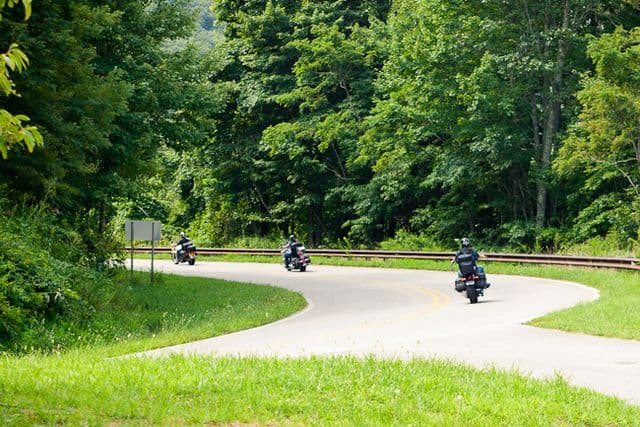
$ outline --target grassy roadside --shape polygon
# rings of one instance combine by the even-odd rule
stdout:
[[[106,342],[85,345],[58,354],[18,356],[0,356],[0,419],[3,425],[189,425],[200,424],[247,425],[453,425],[477,426],[600,425],[639,426],[640,408],[591,391],[570,386],[561,378],[539,381],[511,372],[489,369],[480,371],[445,361],[416,359],[408,362],[346,357],[298,359],[218,358],[187,356],[115,359],[108,356],[199,338],[226,323],[226,328],[248,327],[253,322],[265,323],[266,305],[260,301],[279,298],[268,297],[284,290],[205,279],[163,276],[158,285],[148,286],[145,278],[130,286],[119,301],[111,301],[112,313],[104,316],[117,331],[129,331],[126,338],[112,346]],[[222,309],[220,316],[197,314],[214,304]],[[171,318],[161,331],[148,327],[167,317]],[[236,299],[253,301],[239,306]],[[297,304],[293,303],[283,304],[289,311]],[[262,297],[255,297],[256,291],[266,291]],[[137,332],[131,333],[132,324],[138,325]],[[236,322],[244,316],[245,327]],[[176,311],[168,317],[169,306]]]
[[[247,284],[214,279],[161,274],[155,274],[155,284],[150,286],[148,273],[137,273],[132,276],[124,272],[117,278],[122,284],[115,289],[105,293],[105,297],[97,303],[93,316],[84,322],[57,324],[50,332],[51,338],[60,342],[59,350],[78,348],[99,349],[105,355],[117,355],[207,338],[269,323],[287,316],[305,307],[307,303],[302,295],[277,287]]]
[[[403,361],[349,358],[274,359],[190,357],[107,359],[88,353],[73,352],[57,357],[0,358],[0,418],[4,425],[200,425],[204,424],[241,425],[392,425],[537,426],[541,425],[626,426],[638,425],[640,409],[588,390],[571,387],[561,378],[538,381],[510,372],[488,370],[480,371],[444,361],[424,360]]]
[[[531,325],[593,335],[640,340],[640,296],[640,273],[616,270],[500,263],[482,263],[489,274],[502,274],[528,276],[570,281],[583,284],[600,290],[600,299],[594,302],[579,305],[572,308],[556,312],[531,321]],[[313,257],[312,264],[324,265],[353,266],[451,271],[451,265],[445,261],[398,259],[375,259],[324,257]],[[280,262],[279,257],[267,256],[250,256],[227,255],[223,256],[201,256],[199,260],[242,262],[258,262],[275,263]]]

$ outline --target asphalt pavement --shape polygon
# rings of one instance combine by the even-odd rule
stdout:
[[[155,270],[190,276],[212,277],[249,283],[274,285],[301,292],[310,304],[304,310],[280,321],[248,330],[190,343],[153,350],[140,354],[158,357],[174,353],[242,356],[305,357],[316,355],[349,355],[407,359],[416,357],[449,359],[481,368],[492,367],[515,370],[539,378],[560,374],[574,385],[586,387],[640,405],[640,341],[605,338],[538,328],[524,325],[529,320],[554,311],[597,299],[597,290],[575,283],[543,279],[487,274],[491,286],[477,304],[471,304],[453,289],[454,272],[322,266],[311,265],[307,272],[289,272],[277,264],[198,262],[193,266],[156,260]],[[135,260],[136,269],[148,269],[150,260]]]

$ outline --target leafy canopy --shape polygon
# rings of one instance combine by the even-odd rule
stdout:
[[[23,122],[28,122],[29,118],[25,115],[13,115],[4,109],[0,109],[0,155],[7,160],[9,150],[14,146],[25,146],[29,152],[33,152],[35,146],[43,144],[43,139],[36,126],[25,126]],[[15,72],[22,73],[27,67],[29,63],[29,59],[19,47],[17,43],[12,43],[7,51],[0,54],[0,92],[5,96],[14,95],[18,95],[15,89],[15,85],[10,77],[10,72]],[[2,9],[6,6],[12,8],[22,1],[25,11],[25,21],[31,16],[31,0],[0,0],[0,22],[2,19]]]

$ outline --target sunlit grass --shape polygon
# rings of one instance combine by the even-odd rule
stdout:
[[[0,358],[0,417],[5,425],[61,424],[104,425],[190,425],[194,424],[267,425],[447,425],[481,426],[576,425],[610,426],[638,425],[640,409],[588,390],[571,387],[561,378],[539,381],[511,372],[492,370],[480,371],[444,361],[414,360],[408,362],[349,357],[300,359],[224,358],[181,356],[162,358],[107,359],[83,352],[72,352],[61,356],[37,356]]]
[[[129,331],[119,344],[110,344],[108,339],[57,354],[18,356],[0,356],[0,419],[3,425],[218,425],[410,425],[519,426],[560,425],[627,426],[639,425],[640,408],[589,390],[571,387],[560,377],[541,381],[512,372],[490,369],[481,371],[446,361],[418,359],[407,361],[346,357],[292,359],[185,356],[178,355],[156,359],[147,357],[113,358],[109,356],[192,340],[271,321],[266,313],[279,313],[272,318],[281,317],[305,304],[301,295],[275,288],[188,277],[162,276],[156,285],[150,287],[145,278],[127,286],[122,295],[104,306],[120,307],[103,316],[115,331]],[[449,269],[447,263],[395,260],[391,261],[369,261],[369,265],[409,268]],[[491,270],[514,274],[551,274],[547,268],[492,265]],[[314,262],[366,265],[366,260],[323,259],[317,256]],[[588,275],[589,271],[569,269],[572,273]]]
[[[233,282],[217,279],[156,274],[154,285],[150,284],[149,273],[136,273],[132,276],[127,273],[115,278],[119,283],[106,299],[95,303],[95,312],[90,319],[72,322],[68,321],[52,324],[50,336],[60,343],[53,351],[65,351],[71,348],[86,347],[93,349],[102,348],[107,354],[121,354],[208,338],[269,323],[287,316],[306,307],[306,299],[300,294],[276,287]]]

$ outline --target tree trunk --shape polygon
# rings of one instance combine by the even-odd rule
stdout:
[[[569,0],[564,0],[564,6],[562,28],[562,33],[559,38],[558,43],[558,50],[555,67],[553,73],[550,77],[549,93],[547,97],[546,109],[546,116],[544,119],[541,153],[539,169],[540,175],[538,176],[536,206],[536,228],[540,229],[545,225],[546,219],[548,188],[548,172],[550,168],[552,155],[559,128],[560,120],[561,95],[563,79],[563,72],[569,46],[564,36],[569,28]]]

